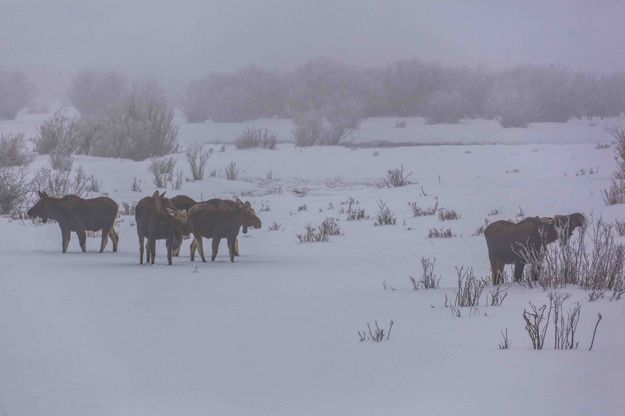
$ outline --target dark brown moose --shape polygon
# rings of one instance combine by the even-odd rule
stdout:
[[[48,219],[56,220],[59,224],[62,234],[62,251],[66,254],[71,232],[76,232],[82,252],[86,252],[86,231],[101,231],[101,237],[100,254],[104,251],[110,237],[113,245],[113,252],[117,252],[119,237],[114,228],[115,219],[118,211],[118,204],[108,197],[101,197],[90,199],[84,199],[74,195],[67,195],[61,198],[50,197],[44,192],[38,192],[39,200],[28,212],[29,217],[41,217],[45,223]]]
[[[185,195],[177,195],[170,200],[172,207],[178,209],[184,209],[188,212],[192,206],[196,204],[197,202],[191,198]],[[174,256],[178,257],[180,250],[181,240],[176,240],[174,244]],[[214,198],[203,203],[216,205],[220,204],[223,199]],[[240,256],[238,238],[235,240],[234,251],[235,256]],[[248,229],[248,225],[242,225],[242,230],[245,235]],[[248,206],[252,207],[251,206],[248,201]]]
[[[540,259],[543,251],[546,246],[561,237],[566,242],[576,228],[583,225],[585,221],[583,214],[575,213],[568,215],[558,215],[552,218],[529,217],[517,223],[506,221],[497,221],[487,226],[484,232],[487,244],[492,274],[493,284],[502,283],[505,264],[514,264],[514,281],[521,281],[524,268],[528,259]],[[538,270],[533,270],[533,278],[537,279]]]
[[[202,262],[206,261],[203,249],[202,238],[212,238],[212,262],[216,258],[220,241],[223,238],[227,239],[231,263],[234,262],[236,241],[239,231],[242,226],[246,229],[248,227],[261,228],[261,221],[257,216],[249,201],[244,203],[239,200],[235,201],[223,200],[210,200],[210,201],[199,203],[193,206],[189,212],[189,223],[194,239],[191,244],[190,255],[191,261],[194,261],[196,247],[199,251]]]
[[[155,258],[156,240],[162,239],[166,239],[167,255],[168,264],[172,266],[172,257],[175,249],[174,245],[175,241],[182,241],[182,235],[189,235],[189,230],[187,219],[187,211],[171,208],[169,200],[164,197],[165,193],[160,194],[157,190],[151,197],[146,197],[140,200],[136,207],[135,216],[140,249],[140,264],[143,264],[143,260],[145,239],[147,238],[146,263],[154,264]]]

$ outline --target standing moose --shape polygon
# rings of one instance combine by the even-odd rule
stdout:
[[[484,231],[484,235],[486,239],[491,267],[493,284],[502,283],[504,266],[508,264],[514,264],[514,281],[521,281],[524,268],[528,258],[540,260],[543,251],[547,245],[555,241],[560,237],[564,241],[568,240],[576,228],[584,225],[586,219],[580,212],[568,215],[557,215],[551,218],[528,217],[518,223],[501,220],[488,225]],[[537,271],[533,270],[533,278],[537,279]]]
[[[146,197],[139,201],[136,207],[135,216],[140,249],[140,264],[143,264],[143,260],[145,239],[147,238],[147,245],[146,262],[154,265],[155,257],[156,240],[161,239],[166,239],[168,265],[172,265],[172,257],[176,249],[175,245],[178,241],[182,242],[182,235],[189,235],[189,228],[187,222],[187,211],[170,208],[170,203],[168,199],[164,197],[165,193],[160,194],[156,191],[151,197]]]
[[[212,262],[216,258],[220,241],[223,237],[227,240],[231,262],[234,262],[237,237],[241,226],[246,231],[248,227],[261,228],[261,221],[257,216],[249,201],[243,202],[239,200],[233,201],[216,199],[194,205],[189,211],[189,223],[194,239],[191,245],[191,258],[193,262],[197,248],[203,263],[205,260],[202,238],[212,238]]]
[[[39,200],[28,212],[29,217],[41,217],[45,223],[49,219],[56,220],[59,224],[62,234],[62,252],[66,254],[70,238],[70,233],[75,231],[79,239],[81,250],[86,253],[86,231],[101,231],[101,239],[100,254],[105,250],[109,237],[113,245],[113,252],[117,252],[119,237],[114,228],[115,219],[118,211],[118,204],[108,197],[101,197],[90,199],[84,199],[74,195],[67,195],[61,198],[50,197],[44,192],[38,192]]]

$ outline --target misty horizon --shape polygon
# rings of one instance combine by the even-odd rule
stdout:
[[[623,35],[618,20],[625,12],[625,3],[612,0],[589,5],[585,2],[470,2],[399,1],[392,4],[380,4],[374,1],[354,2],[305,1],[295,2],[272,0],[260,4],[242,1],[190,1],[182,5],[159,1],[153,2],[90,1],[84,2],[35,0],[16,2],[2,0],[0,6],[0,67],[24,71],[36,83],[42,95],[63,95],[69,79],[80,69],[114,69],[133,78],[148,78],[158,81],[166,90],[178,94],[192,80],[204,77],[211,72],[230,72],[250,65],[287,71],[320,57],[327,57],[357,68],[382,67],[395,61],[417,58],[450,66],[464,66],[503,69],[525,64],[550,65],[595,73],[621,72],[625,66]]]

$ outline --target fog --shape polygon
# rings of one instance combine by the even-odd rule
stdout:
[[[620,20],[625,14],[625,1],[420,1],[403,0],[388,2],[369,0],[346,1],[308,0],[220,1],[190,0],[182,2],[155,0],[124,1],[120,0],[0,0],[0,67],[25,71],[43,92],[62,93],[69,78],[80,68],[114,69],[135,77],[147,77],[158,80],[169,91],[180,91],[191,80],[213,71],[230,71],[249,64],[272,68],[289,69],[320,56],[333,58],[358,67],[381,66],[395,60],[416,57],[449,65],[480,65],[495,69],[530,63],[549,64],[596,72],[608,72],[625,69],[625,30]]]

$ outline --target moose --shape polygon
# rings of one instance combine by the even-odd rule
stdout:
[[[191,207],[197,203],[195,200],[185,195],[178,195],[168,200],[171,204],[172,208],[179,209],[183,209],[189,211]],[[178,257],[180,250],[182,240],[176,240],[174,244],[174,256]],[[207,201],[203,201],[203,203],[216,205],[220,204],[223,199],[215,198]],[[240,256],[238,238],[235,239],[234,254],[236,257]],[[245,235],[248,230],[248,225],[242,225],[242,230]],[[252,207],[251,206],[248,201],[248,206]]]
[[[77,234],[82,252],[86,252],[86,231],[101,231],[101,243],[99,252],[104,253],[109,237],[113,245],[113,252],[117,252],[119,239],[118,235],[114,228],[115,221],[119,206],[109,197],[99,197],[91,199],[84,199],[75,195],[67,195],[61,198],[50,197],[44,192],[38,191],[39,201],[28,211],[28,215],[33,218],[40,217],[44,223],[50,219],[58,221],[62,235],[62,252],[66,254],[70,238],[71,231]]]
[[[248,227],[261,228],[261,221],[257,216],[249,201],[243,202],[239,200],[233,201],[216,199],[194,205],[189,211],[189,226],[194,238],[190,248],[190,260],[194,261],[196,248],[198,250],[202,261],[206,262],[203,249],[203,238],[212,238],[212,261],[215,261],[218,251],[219,244],[222,238],[227,239],[230,261],[234,263],[237,236],[241,227],[246,231]]]
[[[522,279],[524,268],[528,259],[540,259],[546,246],[560,238],[564,241],[568,240],[576,228],[584,225],[585,217],[579,213],[575,213],[568,215],[559,215],[544,218],[534,217],[529,217],[517,223],[503,220],[494,222],[485,228],[484,235],[486,239],[491,267],[493,284],[500,284],[503,280],[503,272],[505,264],[514,264],[514,280],[518,282]],[[537,279],[537,270],[533,270],[533,279]]]
[[[154,264],[156,251],[156,240],[162,239],[166,239],[167,255],[168,264],[172,266],[172,257],[176,249],[175,244],[180,244],[182,240],[182,235],[189,235],[189,229],[187,221],[187,211],[183,209],[177,209],[173,208],[170,201],[165,196],[165,191],[161,194],[156,190],[153,195],[143,198],[137,204],[135,212],[135,216],[140,252],[140,264],[143,264],[144,250],[146,251],[146,263]],[[147,250],[145,250],[145,240],[147,237]]]

